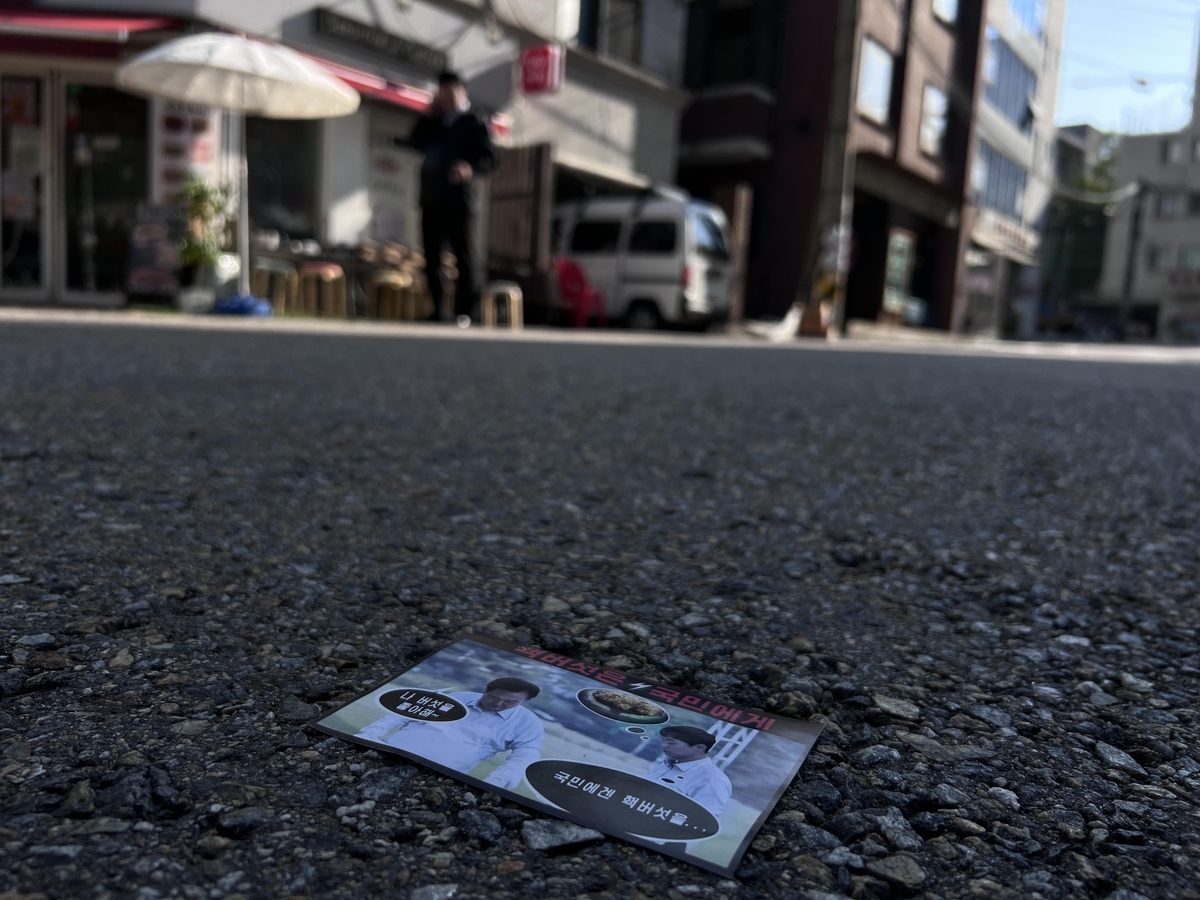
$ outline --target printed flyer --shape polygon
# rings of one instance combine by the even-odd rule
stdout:
[[[486,636],[471,635],[431,655],[401,674],[311,724],[319,731],[415,760],[443,773],[527,806],[729,876],[801,765],[821,732],[821,725],[740,708],[529,646],[521,646]]]

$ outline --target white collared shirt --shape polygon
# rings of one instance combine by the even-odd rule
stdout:
[[[440,723],[415,721],[391,712],[361,729],[356,736],[397,748],[466,774],[482,762],[500,753],[511,751],[508,759],[485,779],[487,783],[506,788],[515,788],[523,777],[526,766],[540,759],[544,732],[540,718],[523,706],[497,711],[482,710],[478,704],[481,693],[457,692],[447,694],[467,708],[467,718],[451,722]]]
[[[687,762],[678,762],[672,758],[666,757],[648,771],[643,777],[665,786],[693,800],[718,818],[724,811],[732,793],[732,786],[727,776],[707,757]]]

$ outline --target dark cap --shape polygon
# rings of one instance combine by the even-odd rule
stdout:
[[[443,70],[438,77],[438,87],[446,85],[461,85],[462,81],[458,74],[450,70]]]

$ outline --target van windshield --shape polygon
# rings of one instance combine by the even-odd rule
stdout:
[[[719,223],[709,214],[697,211],[691,214],[692,229],[696,251],[702,255],[714,260],[728,260],[730,256],[728,246],[722,229]]]

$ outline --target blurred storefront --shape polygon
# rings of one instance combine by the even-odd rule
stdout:
[[[513,278],[535,261],[533,280],[548,269],[548,229],[521,230],[519,248],[507,224],[540,209],[544,220],[552,195],[540,181],[547,172],[587,193],[599,184],[633,190],[670,178],[675,169],[675,135],[684,95],[678,88],[683,13],[674,0],[646,0],[644,17],[626,21],[609,9],[558,0],[525,0],[529,16],[512,15],[466,0],[415,0],[397,4],[352,0],[319,6],[305,0],[259,0],[238,4],[208,0],[14,0],[0,5],[0,191],[4,197],[0,252],[0,303],[122,304],[139,295],[168,295],[178,286],[176,244],[182,226],[170,204],[192,175],[223,185],[237,185],[239,121],[222,111],[174,105],[124,93],[114,88],[114,73],[123,60],[171,38],[199,30],[228,30],[278,42],[308,56],[361,93],[359,112],[343,118],[310,122],[247,120],[251,228],[268,243],[351,247],[368,240],[420,246],[416,185],[421,159],[406,143],[413,124],[430,103],[439,70],[451,68],[463,75],[476,108],[489,118],[502,153],[492,185],[503,185],[504,241],[488,240],[489,184],[479,185],[478,243],[496,257],[500,243],[517,257]],[[552,91],[514,84],[514,65],[528,47],[555,50],[564,62]]]
[[[0,236],[0,302],[60,301],[96,304],[124,298],[131,236],[140,206],[148,201],[150,162],[150,103],[116,90],[112,86],[112,71],[121,56],[177,34],[182,23],[171,18],[0,11],[0,193],[4,199]]]
[[[176,244],[182,225],[173,204],[182,186],[193,176],[221,185],[236,185],[238,122],[223,111],[135,96],[114,88],[114,74],[121,61],[158,43],[214,25],[192,19],[93,12],[72,14],[29,7],[18,12],[0,11],[0,194],[3,198],[0,237],[0,303],[48,302],[92,306],[117,306],[142,296],[169,296],[179,288]],[[405,145],[409,130],[430,101],[437,72],[447,66],[446,54],[324,9],[306,9],[277,21],[275,31],[288,31],[288,42],[360,92],[364,100],[358,113],[340,120],[288,121],[248,118],[246,130],[250,170],[249,201],[252,228],[283,243],[314,240],[325,246],[352,245],[366,239],[419,244],[419,213],[414,190],[421,157]]]

